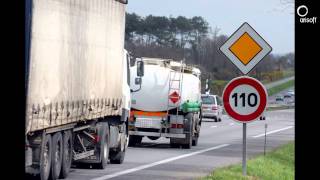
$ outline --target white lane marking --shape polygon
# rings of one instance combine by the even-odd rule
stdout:
[[[270,131],[266,133],[267,135],[270,134],[276,133],[282,131],[292,128],[293,128],[293,126],[290,126],[283,128],[271,131]],[[264,133],[254,136],[251,137],[256,138],[260,137],[265,136],[265,133]]]
[[[231,124],[231,126],[235,124],[233,123],[229,123],[230,126]]]
[[[218,126],[211,126],[211,128],[216,128]]]
[[[229,144],[223,144],[221,145],[220,145],[213,147],[201,150],[186,154],[175,157],[170,158],[159,161],[152,163],[136,167],[136,168],[129,169],[119,172],[118,172],[111,174],[107,175],[92,179],[93,180],[104,180],[119,176],[126,174],[127,174],[138,171],[155,166],[173,161],[184,158],[202,153],[213,150],[225,147],[231,145]]]

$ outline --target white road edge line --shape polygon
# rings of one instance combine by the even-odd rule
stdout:
[[[209,151],[225,147],[231,145],[229,144],[224,144],[201,150],[186,154],[170,158],[159,161],[152,163],[136,167],[136,168],[129,169],[111,174],[95,178],[91,179],[92,180],[106,180],[111,178],[138,171],[155,166],[173,161],[191,156],[203,153]]]
[[[216,128],[218,126],[211,126],[211,128]]]
[[[289,126],[284,128],[283,128],[271,131],[270,131],[266,133],[267,135],[275,133],[289,129],[294,127],[293,126]],[[265,136],[265,133],[264,133],[254,136],[251,137],[256,138],[260,137]]]

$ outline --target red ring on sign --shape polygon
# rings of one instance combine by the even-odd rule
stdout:
[[[245,77],[241,77],[236,79],[235,79],[228,84],[224,91],[223,96],[224,107],[227,113],[233,118],[238,121],[243,122],[249,122],[257,119],[264,111],[267,104],[267,94],[263,86],[258,81],[253,78]],[[250,114],[246,115],[242,115],[234,111],[229,103],[229,96],[233,89],[240,85],[244,85],[245,84],[250,85],[258,91],[260,98],[260,103],[256,111]]]

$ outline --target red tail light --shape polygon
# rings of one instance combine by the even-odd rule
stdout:
[[[217,106],[213,106],[212,109],[213,110],[218,110],[218,107]]]
[[[184,127],[183,124],[177,124],[177,128],[183,128]]]
[[[171,128],[183,128],[185,126],[182,124],[173,124],[172,123]]]
[[[93,135],[94,139],[95,137],[94,142],[97,143],[100,141],[100,137],[97,135]]]
[[[134,116],[130,116],[129,118],[129,122],[134,122]]]

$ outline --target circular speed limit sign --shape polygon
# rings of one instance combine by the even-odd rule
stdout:
[[[247,76],[243,76],[234,79],[229,82],[225,88],[223,92],[223,103],[225,110],[230,117],[235,120],[242,123],[246,123],[251,122],[259,118],[265,110],[267,103],[267,92],[263,85],[257,80],[253,78]]]

